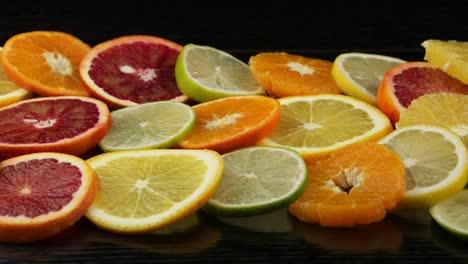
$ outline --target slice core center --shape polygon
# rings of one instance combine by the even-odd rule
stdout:
[[[353,187],[358,186],[359,186],[364,177],[363,171],[362,168],[354,167],[356,168],[345,168],[342,170],[336,175],[332,177],[332,180],[335,185],[340,188],[340,190],[344,192],[349,193]]]
[[[66,57],[59,53],[53,52],[46,52],[42,53],[42,55],[45,60],[46,60],[47,64],[52,70],[53,71],[60,74],[64,76],[71,75],[72,73],[72,66],[70,62]]]
[[[242,117],[242,114],[238,113],[231,113],[233,114],[228,114],[223,117],[219,117],[213,116],[213,119],[205,124],[205,127],[209,129],[219,129],[227,126],[232,125],[236,123],[238,118]]]
[[[312,75],[314,73],[314,69],[306,65],[300,63],[294,62],[290,62],[286,65],[293,71],[295,71],[301,74],[301,76],[309,74],[310,75]]]

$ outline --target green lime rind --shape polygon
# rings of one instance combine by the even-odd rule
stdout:
[[[451,197],[429,208],[429,211],[433,219],[445,230],[459,237],[464,239],[468,239],[468,214],[466,213],[468,210],[468,189],[464,189]]]
[[[233,217],[254,216],[269,213],[288,206],[302,195],[306,189],[308,176],[306,163],[300,154],[294,150],[285,147],[269,146],[253,146],[236,150],[222,155],[224,164],[223,175],[215,193],[202,209],[207,212],[213,215],[227,217]]]
[[[183,47],[176,62],[175,71],[176,82],[182,92],[192,99],[198,102],[205,102],[221,98],[232,96],[265,94],[264,89],[258,84],[251,71],[248,65],[230,54],[212,47],[192,44],[188,44]]]
[[[159,101],[157,102],[146,103],[115,110],[111,114],[112,125],[109,130],[102,140],[98,144],[101,149],[106,152],[114,151],[127,150],[166,148],[172,147],[181,139],[189,134],[195,126],[195,111],[188,105],[180,102],[172,101]]]

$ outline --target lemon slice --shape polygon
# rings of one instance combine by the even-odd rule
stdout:
[[[466,189],[456,194],[449,198],[441,202],[436,204],[429,209],[430,214],[435,221],[445,230],[453,234],[464,238],[468,237],[468,214],[466,214],[468,207],[468,190]]]
[[[280,208],[285,208],[302,194],[306,188],[307,180],[307,168],[303,159],[296,151],[287,148],[273,147],[254,146],[240,149],[223,154],[224,170],[221,181],[216,191],[212,197],[202,209],[218,216],[250,216],[270,213]]]
[[[175,73],[176,80],[179,87],[182,92],[197,102],[204,102],[225,97],[231,96],[265,94],[264,90],[256,81],[248,65],[230,54],[218,49],[212,47],[192,44],[186,44],[183,48],[177,59]]]
[[[20,87],[15,83],[9,80],[7,76],[5,74],[3,66],[2,66],[0,62],[0,107],[3,106],[20,101],[21,100],[28,98],[31,94],[29,91]],[[2,47],[0,47],[0,52],[2,51]]]
[[[281,113],[280,122],[271,134],[258,143],[260,145],[289,147],[297,151],[308,161],[324,158],[329,153],[348,144],[365,141],[376,141],[391,132],[393,128],[388,118],[377,108],[360,100],[344,95],[320,94],[321,95],[299,96],[286,97],[278,99],[281,105]]]
[[[414,125],[403,128],[394,131],[379,141],[379,143],[383,144],[398,154],[404,163],[406,172],[406,192],[399,206],[400,208],[409,207],[429,207],[439,202],[452,196],[462,190],[468,181],[468,156],[467,149],[457,134],[443,127],[423,125]]]
[[[223,170],[223,159],[217,152],[205,150],[156,149],[154,150],[138,150],[110,152],[98,155],[87,160],[99,178],[100,184],[100,189],[94,201],[85,216],[99,227],[117,233],[142,233],[156,230],[192,214],[208,201],[218,186]]]
[[[357,98],[373,105],[377,105],[376,100],[377,91],[380,84],[386,71],[399,64],[406,62],[407,61],[397,58],[378,54],[358,53],[352,52],[341,54],[334,59],[332,70],[332,75],[338,85],[345,94]]]
[[[189,134],[195,126],[195,112],[189,105],[174,101],[157,101],[159,102],[146,103],[115,110],[111,114],[112,124],[108,132],[100,142],[99,146],[105,151],[129,150],[138,149],[161,148],[169,148],[176,144],[179,140]]]

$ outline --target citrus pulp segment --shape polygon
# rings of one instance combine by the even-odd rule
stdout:
[[[458,79],[467,84],[468,84],[468,42],[459,41],[453,40],[447,40],[429,39],[422,42],[421,45],[425,50],[424,59],[430,63],[440,68],[452,76]]]
[[[132,35],[120,37],[103,42],[91,48],[81,62],[80,67],[80,75],[89,93],[95,97],[104,101],[112,108],[118,108],[150,102],[166,100],[171,100],[184,102],[189,98],[183,95],[176,83],[174,69],[176,61],[183,46],[169,40],[155,36],[143,35]]]
[[[403,208],[408,207],[422,207],[427,208],[440,202],[454,195],[463,189],[468,181],[468,154],[467,149],[463,143],[457,135],[451,131],[443,127],[422,125],[415,125],[397,129],[379,141],[379,143],[383,144],[398,154],[404,163],[406,172],[406,192],[401,202],[399,207]]]
[[[34,92],[43,96],[58,96],[62,95],[85,96],[89,94],[83,86],[79,73],[79,65],[82,59],[90,51],[90,46],[74,36],[64,32],[54,31],[32,31],[14,35],[5,42],[1,55],[2,64],[6,75],[11,80],[23,88]]]
[[[271,133],[275,128],[279,121],[281,108],[279,102],[273,98],[261,95],[245,95],[243,96],[232,96],[218,99],[198,104],[192,107],[196,115],[195,126],[191,132],[177,143],[178,146],[185,149],[209,149],[224,153],[242,147],[252,146]]]
[[[263,52],[250,57],[249,62],[249,66],[256,80],[266,91],[269,95],[276,98],[289,96],[319,94],[339,94],[343,92],[337,85],[331,74],[332,62],[326,60],[301,56],[284,52]]]
[[[323,226],[336,227],[351,227],[361,224],[367,224],[381,221],[386,215],[387,210],[395,208],[405,193],[405,173],[403,164],[398,155],[386,147],[375,142],[360,142],[347,145],[333,152],[325,159],[316,162],[308,166],[308,184],[304,193],[294,202],[289,207],[289,212],[303,222],[312,223],[317,223]]]
[[[221,181],[214,194],[206,204],[203,209],[215,215],[222,216],[250,216],[263,214],[272,212],[277,209],[286,207],[300,196],[303,192],[307,183],[307,169],[303,158],[295,151],[291,149],[279,147],[275,147],[253,146],[239,149],[223,154],[224,170]]]
[[[29,97],[31,93],[27,90],[20,87],[15,83],[8,79],[8,78],[5,74],[3,68],[3,67],[0,63],[0,107],[25,99]],[[0,53],[2,49],[0,46]],[[1,61],[1,56],[0,59]]]
[[[184,94],[198,102],[205,102],[229,96],[234,96],[264,94],[263,88],[259,86],[252,74],[247,64],[228,53],[213,47],[193,44],[186,44],[183,48],[177,60],[175,73],[177,83]]]
[[[0,158],[7,158],[37,152],[58,152],[76,155],[80,155],[93,148],[104,136],[107,132],[111,124],[110,113],[106,104],[96,99],[82,96],[52,96],[50,97],[42,97],[24,100],[0,108],[0,126],[2,129],[0,132]]]
[[[307,162],[323,158],[329,153],[348,144],[363,141],[376,141],[389,133],[393,130],[392,126],[388,118],[379,110],[375,107],[360,100],[344,95],[320,94],[322,95],[296,96],[286,97],[278,99],[281,105],[281,115],[279,123],[273,131],[269,135],[259,142],[260,145],[279,146],[289,147],[296,150],[305,158]]]
[[[99,146],[105,151],[158,148],[169,148],[176,144],[179,140],[191,132],[195,124],[195,111],[188,105],[180,102],[172,101],[160,101],[158,102],[146,103],[115,110],[111,112],[111,117],[112,123],[110,129],[99,143]]]
[[[432,218],[445,230],[453,234],[464,238],[468,237],[468,218],[466,212],[468,209],[468,190],[464,189],[445,200],[438,203],[430,207],[429,211]]]
[[[377,91],[385,73],[395,66],[407,61],[398,58],[377,54],[351,52],[349,53],[343,53],[335,58],[331,72],[332,75],[337,84],[344,93],[350,96],[357,98],[373,105],[377,105],[376,98]]]
[[[221,178],[223,167],[222,157],[214,151],[206,150],[156,149],[152,150],[135,150],[110,152],[98,155],[87,160],[98,176],[100,181],[100,190],[94,202],[86,213],[86,217],[99,227],[118,233],[142,233],[152,231],[175,222],[193,213],[205,204],[215,191]]]
[[[0,242],[31,242],[48,238],[62,231],[71,226],[82,217],[93,201],[99,185],[96,175],[86,161],[72,155],[50,152],[42,152],[12,158],[0,162],[0,187],[2,191],[0,198]]]

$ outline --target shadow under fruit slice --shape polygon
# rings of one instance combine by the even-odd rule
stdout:
[[[74,156],[66,154],[49,152],[42,152],[16,157],[0,162],[0,220],[0,242],[29,242],[49,238],[71,226],[82,217],[92,203],[99,185],[98,179],[92,169],[86,161]]]
[[[352,227],[359,224],[368,224],[381,221],[386,215],[387,210],[395,208],[405,193],[405,171],[403,163],[397,154],[386,147],[374,142],[361,142],[344,146],[330,154],[328,158],[316,162],[308,167],[309,176],[307,188],[301,197],[289,206],[289,212],[304,222],[317,223],[323,226],[336,227]]]
[[[25,100],[0,108],[0,127],[2,128],[0,132],[0,159],[38,152],[58,152],[76,155],[81,155],[95,146],[102,139],[109,129],[111,121],[109,109],[105,103],[93,98],[77,96],[60,96],[56,97],[45,97]]]
[[[109,40],[94,46],[91,50],[83,59],[80,66],[80,73],[86,88],[93,97],[99,98],[114,108],[124,107],[144,103],[164,100],[187,101],[188,97],[180,91],[175,78],[175,63],[183,46],[168,40],[154,36],[132,35]]]

